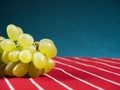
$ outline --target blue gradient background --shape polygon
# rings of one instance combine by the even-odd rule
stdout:
[[[12,23],[17,25],[23,28],[24,32],[29,33],[34,37],[37,41],[43,38],[48,38],[52,39],[55,43],[58,49],[58,56],[72,56],[93,57],[120,57],[120,0],[5,0],[1,0],[0,3],[0,35],[2,35],[6,36],[6,31],[5,29],[8,24]]]

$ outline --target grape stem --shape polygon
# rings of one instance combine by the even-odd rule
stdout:
[[[36,47],[36,51],[39,51],[38,47],[39,49],[39,42],[36,41],[32,44]]]

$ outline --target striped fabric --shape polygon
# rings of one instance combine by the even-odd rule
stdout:
[[[56,65],[54,69],[49,73],[42,76],[43,77],[35,78],[7,78],[9,77],[0,78],[0,90],[120,90],[120,59],[112,58],[90,58],[72,57],[56,57],[55,59]]]

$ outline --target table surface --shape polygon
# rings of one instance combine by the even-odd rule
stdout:
[[[37,78],[12,78],[8,77],[0,78],[0,90],[99,90],[120,90],[120,59],[116,58],[95,58],[71,57],[57,57],[53,59],[55,59],[56,65],[54,69],[49,73]]]

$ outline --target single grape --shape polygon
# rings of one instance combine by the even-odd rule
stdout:
[[[55,61],[53,59],[49,58],[47,61],[46,67],[43,69],[45,69],[44,73],[47,73],[51,71],[55,66]]]
[[[24,48],[24,49],[28,49],[29,50],[33,53],[37,52],[36,51],[36,47],[32,45],[31,46],[25,47]]]
[[[2,53],[1,59],[3,63],[7,64],[11,61],[10,60],[8,57],[9,52],[5,51]]]
[[[50,39],[46,39],[48,38],[44,39],[41,39],[39,42],[39,44],[41,44],[45,42],[53,44],[55,43]]]
[[[28,63],[32,61],[32,52],[30,50],[24,49],[26,50],[23,50],[19,53],[19,57],[20,61],[24,63]]]
[[[10,51],[8,55],[9,60],[13,62],[19,61],[19,56],[20,50],[15,49],[11,51]]]
[[[26,75],[28,71],[29,65],[30,64],[26,63],[19,62],[14,66],[13,71],[13,75],[17,77],[22,77]]]
[[[20,35],[23,34],[23,31],[21,27],[17,27],[17,28],[19,31]]]
[[[7,33],[9,38],[13,40],[18,40],[18,38],[23,32],[21,28],[19,27],[14,26],[16,25],[10,24],[7,26]]]
[[[0,63],[0,77],[2,77],[6,76],[5,70],[6,64],[2,63],[1,65]]]
[[[1,41],[5,39],[3,36],[0,36],[0,44],[1,42]],[[1,44],[0,46],[0,54],[3,53],[3,49],[1,48]]]
[[[22,46],[24,47],[31,46],[32,45],[34,41],[33,37],[29,34],[21,34],[18,39],[18,43]]]
[[[5,68],[5,73],[10,76],[14,76],[12,70],[13,72],[13,69],[18,62],[12,62],[12,61],[8,63]]]
[[[3,50],[0,46],[0,54],[3,53]]]
[[[48,58],[52,58],[56,56],[57,54],[57,49],[55,45],[49,42],[43,42],[39,44],[39,48],[40,52],[44,53]]]
[[[0,41],[4,40],[5,38],[6,37],[0,36]]]
[[[1,59],[2,55],[0,52],[0,64],[2,64],[3,63]]]
[[[29,68],[28,73],[31,78],[38,77],[43,74],[44,70],[45,69],[40,69],[36,68],[32,62],[31,61]]]
[[[0,54],[3,53],[3,50],[0,45]]]
[[[33,64],[34,64],[36,68],[40,69],[45,68],[47,61],[47,59],[45,55],[39,52],[35,52],[33,55]]]
[[[9,39],[4,39],[3,42],[2,40],[0,44],[2,49],[9,52],[10,51],[14,49],[15,48],[16,48],[15,42]]]

